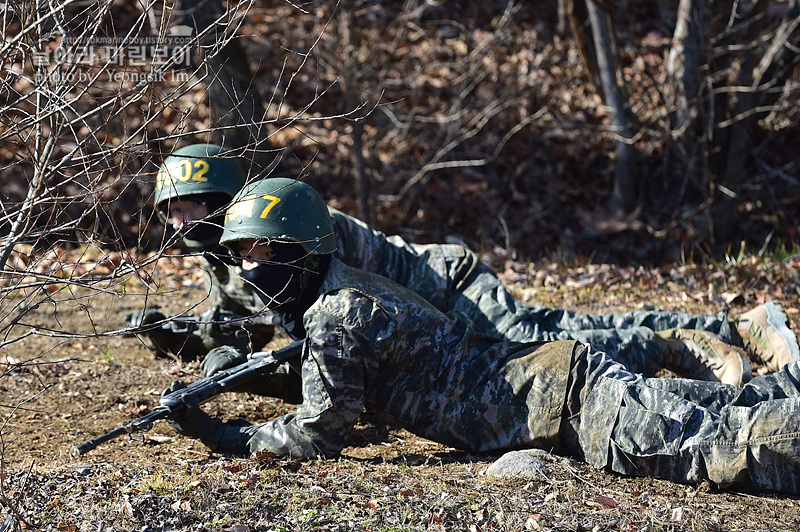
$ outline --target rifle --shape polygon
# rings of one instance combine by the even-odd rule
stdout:
[[[158,405],[149,413],[132,421],[128,422],[101,436],[72,447],[71,455],[76,458],[94,449],[101,444],[127,433],[134,440],[134,435],[151,430],[155,421],[163,419],[174,419],[183,413],[185,406],[181,399],[184,394],[190,394],[201,404],[249,380],[272,372],[285,361],[301,354],[304,339],[293,342],[284,348],[253,353],[247,362],[221,371],[209,377],[199,379],[186,387],[162,396]]]
[[[281,325],[281,316],[274,314],[260,314],[245,317],[230,313],[220,313],[209,319],[202,316],[178,315],[167,317],[159,314],[152,325],[142,325],[142,316],[135,313],[127,314],[126,319],[129,323],[129,328],[125,331],[127,336],[137,333],[146,332],[155,329],[162,329],[178,334],[186,334],[196,331],[206,324],[214,324],[221,333],[230,332],[238,335],[244,329],[253,329],[259,327]]]

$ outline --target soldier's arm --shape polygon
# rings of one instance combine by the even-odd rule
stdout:
[[[303,401],[295,414],[287,415],[248,430],[252,435],[247,444],[251,455],[265,449],[278,455],[314,457],[335,455],[350,443],[353,428],[365,407],[367,385],[378,366],[377,339],[387,330],[393,330],[392,324],[379,310],[375,313],[373,302],[364,298],[356,307],[344,305],[350,312],[347,317],[329,309],[343,308],[336,296],[325,296],[322,304],[306,315],[307,340],[303,357],[302,377],[303,385]],[[352,318],[363,314],[370,317],[367,330],[352,323],[364,324],[364,319]]]

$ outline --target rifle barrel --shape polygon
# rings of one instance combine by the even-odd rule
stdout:
[[[168,417],[170,413],[169,409],[159,406],[154,408],[151,412],[130,422],[121,425],[115,429],[94,439],[85,442],[79,445],[73,446],[70,453],[74,457],[78,457],[94,449],[101,444],[124,434],[131,434],[135,432],[143,432],[151,429],[155,421]]]
[[[159,404],[149,413],[141,417],[121,425],[113,430],[93,439],[71,448],[71,455],[76,458],[94,449],[105,442],[125,434],[150,431],[155,421],[180,415],[184,407],[181,396],[188,393],[194,396],[198,403],[202,403],[250,379],[270,372],[283,362],[301,353],[303,340],[297,340],[279,350],[256,353],[252,359],[239,366],[224,370],[210,377],[200,379],[183,388],[161,397]]]

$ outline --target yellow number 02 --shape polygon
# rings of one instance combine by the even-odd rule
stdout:
[[[280,202],[280,198],[270,195],[265,194],[261,198],[271,201],[263,210],[259,218],[265,219],[272,208]]]
[[[204,160],[196,160],[193,165],[196,170],[191,177],[194,181],[201,182],[207,182],[208,180],[205,174],[209,171],[210,167],[208,162]]]
[[[163,189],[167,182],[173,183],[176,180],[183,182],[193,181],[198,182],[208,182],[206,175],[210,168],[210,164],[204,160],[196,160],[193,162],[188,159],[184,159],[171,165],[170,168],[162,168],[158,171],[156,181],[156,188]],[[173,174],[177,169],[177,174]]]

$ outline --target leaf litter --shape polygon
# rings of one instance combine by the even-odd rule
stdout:
[[[786,530],[800,528],[795,498],[767,493],[740,493],[714,489],[711,485],[687,486],[652,479],[618,477],[565,458],[547,454],[538,455],[548,473],[531,479],[490,477],[485,471],[501,455],[472,455],[420,438],[365,414],[357,427],[355,442],[336,460],[290,460],[265,453],[251,459],[215,455],[198,443],[174,434],[166,423],[158,423],[142,442],[117,439],[76,460],[69,456],[70,447],[109,430],[156,405],[158,394],[175,378],[191,379],[199,374],[197,365],[154,358],[136,339],[114,336],[77,338],[65,343],[47,336],[33,335],[6,347],[0,386],[3,390],[2,465],[0,472],[0,530],[221,530],[231,531],[312,530]],[[787,310],[793,330],[797,331],[798,258],[783,261],[747,260],[734,264],[688,265],[650,268],[553,261],[526,263],[506,258],[498,269],[514,295],[531,303],[585,312],[605,312],[653,307],[700,313],[718,312],[726,304],[734,314],[766,300],[775,300]],[[292,410],[292,406],[269,398],[241,394],[221,397],[205,406],[210,414],[259,422]],[[141,307],[143,300],[129,293],[123,299],[103,292],[87,298],[87,312],[108,314],[110,327],[122,327],[123,314]],[[170,314],[194,307],[205,297],[199,286],[169,287],[168,296],[148,295]],[[56,318],[66,330],[82,331],[84,314],[66,312]],[[158,275],[178,279],[182,274],[180,261],[167,260]],[[56,319],[53,312],[35,311],[42,325]]]

